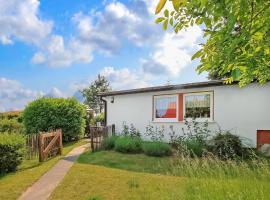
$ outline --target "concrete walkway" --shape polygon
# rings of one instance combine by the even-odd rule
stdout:
[[[87,147],[89,147],[89,144],[86,144],[79,147],[75,148],[67,155],[61,160],[51,169],[46,173],[36,182],[23,193],[19,199],[20,200],[44,200],[48,199],[51,194],[64,177],[74,163],[76,161],[80,154],[82,154]]]

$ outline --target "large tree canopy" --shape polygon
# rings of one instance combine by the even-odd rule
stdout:
[[[193,55],[192,59],[200,58],[200,65],[196,68],[199,73],[206,71],[210,77],[215,78],[225,79],[225,83],[231,83],[234,81],[239,81],[240,86],[244,86],[254,81],[258,81],[261,85],[270,80],[270,0],[169,0],[160,0],[156,8],[156,15],[164,9],[163,16],[156,19],[157,24],[163,22],[163,28],[166,30],[169,23],[176,33],[180,30],[187,28],[196,24],[202,27],[204,32],[204,36],[206,43],[202,44],[202,48]],[[165,3],[172,3],[173,9],[165,9]]]

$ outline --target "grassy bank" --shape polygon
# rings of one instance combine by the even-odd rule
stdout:
[[[104,200],[111,199],[193,199],[266,199],[270,196],[270,171],[269,162],[265,160],[261,160],[246,162],[225,162],[213,159],[193,159],[169,157],[165,158],[160,158],[150,157],[140,154],[123,154],[110,151],[103,151],[94,153],[87,152],[80,156],[78,162],[67,175],[64,180],[51,197],[51,199],[61,199],[61,195],[65,195],[65,199],[100,199]]]
[[[81,145],[86,142],[82,141],[79,141],[81,142],[74,142],[66,144],[65,145],[63,149],[63,154],[62,156],[58,156],[43,163],[39,163],[38,158],[30,160],[24,160],[22,164],[20,165],[18,170],[17,172],[8,174],[0,177],[0,199],[10,200],[15,199],[16,199],[30,186],[37,180],[46,172],[57,163],[58,159],[59,160],[74,148]]]

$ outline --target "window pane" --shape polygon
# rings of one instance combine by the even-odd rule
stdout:
[[[176,118],[176,110],[177,98],[174,96],[170,97],[160,97],[155,99],[155,117],[158,118]]]
[[[185,109],[186,116],[184,117],[189,118],[210,118],[210,94],[193,94],[195,95],[190,95],[185,97],[185,105],[186,111]]]

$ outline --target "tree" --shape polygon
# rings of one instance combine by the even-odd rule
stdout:
[[[102,112],[104,108],[104,103],[103,103],[98,95],[99,93],[106,92],[110,90],[110,85],[107,79],[103,76],[99,74],[98,73],[97,79],[89,85],[89,87],[82,90],[81,92],[83,96],[85,99],[84,103],[87,105],[97,113]]]
[[[270,0],[169,0],[173,7],[171,10],[165,9],[163,15],[156,19],[156,23],[162,23],[165,31],[170,23],[176,33],[180,30],[185,29],[191,26],[196,25],[203,27],[204,37],[206,40],[205,44],[202,44],[202,48],[193,55],[192,59],[199,58],[201,63],[197,68],[198,73],[204,72],[208,72],[211,78],[225,79],[225,83],[231,83],[238,80],[240,86],[244,86],[254,81],[258,81],[261,85],[270,80]],[[156,8],[156,14],[160,13],[168,1],[166,0],[160,0]]]

